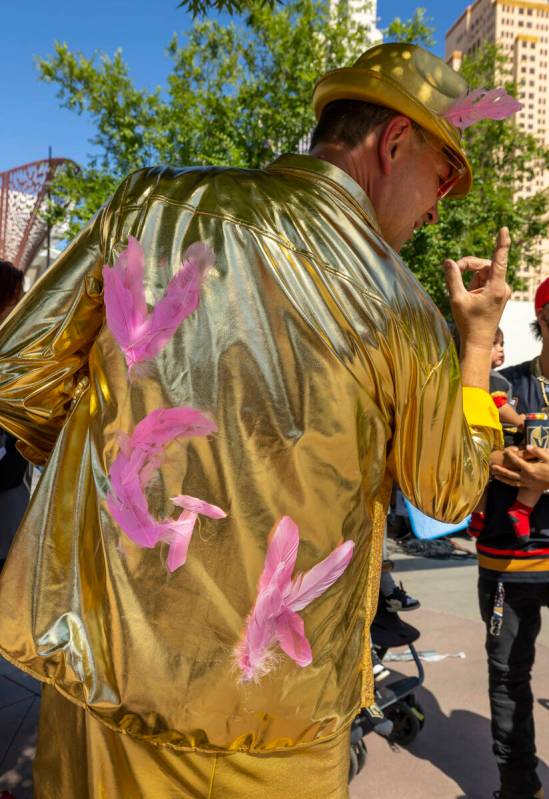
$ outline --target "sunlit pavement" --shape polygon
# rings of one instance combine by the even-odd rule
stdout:
[[[351,799],[483,799],[490,799],[498,784],[497,773],[491,752],[491,745],[486,667],[484,653],[484,627],[478,619],[476,596],[477,567],[473,561],[456,562],[404,557],[397,559],[396,578],[402,579],[408,592],[422,601],[422,609],[401,615],[403,619],[421,630],[422,635],[416,645],[419,650],[435,650],[439,653],[455,654],[464,650],[466,659],[450,658],[441,662],[425,664],[426,681],[416,694],[426,716],[424,728],[410,747],[392,749],[384,739],[371,734],[366,737],[368,752],[366,767],[351,785]],[[540,777],[549,789],[549,690],[549,615],[545,612],[533,677],[538,753],[540,760]],[[416,674],[413,664],[398,664],[399,674]]]
[[[0,790],[9,790],[18,799],[33,799],[31,765],[35,752],[38,715],[40,696],[40,684],[9,664],[0,658]]]

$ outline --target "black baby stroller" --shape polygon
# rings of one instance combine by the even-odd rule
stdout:
[[[421,707],[413,694],[424,681],[424,669],[414,644],[421,634],[417,629],[401,620],[397,613],[390,612],[381,600],[371,628],[372,644],[381,660],[388,650],[406,645],[417,668],[417,676],[399,678],[386,684],[381,688],[376,687],[375,700],[384,717],[392,723],[392,730],[388,736],[390,742],[404,746],[409,745],[416,737],[423,727],[425,718]],[[353,721],[351,729],[351,751],[349,781],[353,779],[365,765],[367,751],[364,737],[374,730],[375,724],[372,717],[372,711],[364,709]]]

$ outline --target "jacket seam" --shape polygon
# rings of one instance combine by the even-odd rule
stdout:
[[[232,216],[198,208],[187,202],[174,200],[158,193],[151,193],[146,199],[146,205],[148,209],[155,199],[172,206],[189,210],[195,216],[201,216],[216,219],[226,223],[252,232],[259,238],[264,238],[274,242],[284,249],[308,259],[323,271],[333,275],[340,279],[345,281],[363,296],[376,303],[387,312],[393,323],[405,338],[415,355],[427,382],[446,356],[450,345],[450,340],[446,341],[446,347],[435,364],[425,360],[420,354],[416,344],[411,338],[408,331],[386,299],[371,291],[361,286],[350,276],[340,271],[321,259],[309,250],[305,248],[299,248],[289,240]],[[117,213],[121,216],[131,210],[143,210],[143,203],[130,203],[119,206]],[[377,236],[375,229],[370,225]]]

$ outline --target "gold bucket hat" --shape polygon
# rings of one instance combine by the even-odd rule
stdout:
[[[461,143],[462,132],[442,116],[457,102],[467,94],[468,85],[464,78],[438,57],[416,45],[401,43],[388,43],[374,46],[361,55],[352,67],[337,69],[328,73],[317,82],[313,96],[313,108],[318,119],[327,103],[340,99],[360,100],[393,109],[403,114],[432,134],[453,152],[465,168],[464,174],[449,193],[452,197],[465,197],[470,190],[472,183],[472,169]]]

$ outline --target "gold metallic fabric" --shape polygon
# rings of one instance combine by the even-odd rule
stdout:
[[[7,657],[78,704],[109,727],[142,740],[181,750],[271,752],[307,746],[342,731],[371,694],[371,673],[364,651],[378,590],[380,543],[371,537],[374,517],[379,532],[385,508],[380,499],[393,477],[414,504],[433,517],[458,522],[477,504],[487,478],[488,456],[500,433],[492,426],[469,428],[463,414],[459,367],[444,321],[406,266],[380,236],[371,203],[358,185],[338,168],[307,156],[284,156],[265,170],[150,168],[129,177],[98,216],[33,289],[0,330],[0,426],[20,437],[26,453],[47,464],[0,580],[0,647]],[[155,408],[191,405],[213,415],[220,431],[209,438],[176,441],[167,450],[168,458],[147,490],[151,512],[160,519],[172,512],[169,498],[182,493],[200,497],[228,511],[226,520],[201,519],[193,535],[186,565],[169,575],[162,547],[138,548],[112,521],[106,503],[108,470],[118,452],[120,438]],[[296,569],[306,571],[346,539],[355,541],[354,557],[340,580],[301,613],[313,654],[313,665],[302,669],[278,651],[274,670],[257,684],[240,685],[233,655],[254,601],[271,528],[285,513],[297,521],[301,538]],[[144,247],[146,297],[152,306],[162,295],[187,246],[200,239],[214,250],[216,262],[203,285],[200,305],[143,373],[129,381],[124,359],[103,319],[101,269],[123,250],[132,234]]]
[[[293,799],[348,799],[349,746],[350,736],[348,728],[334,737],[301,750],[267,754],[178,752],[159,746],[152,746],[114,732],[77,706],[63,698],[51,687],[45,686],[43,690],[38,748],[33,766],[35,799],[179,799]]]

